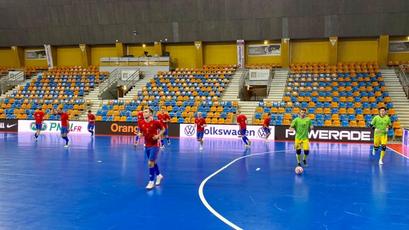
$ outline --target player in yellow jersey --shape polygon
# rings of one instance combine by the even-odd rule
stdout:
[[[301,155],[302,149],[304,152],[303,162],[304,166],[307,166],[307,157],[309,153],[309,137],[308,139],[309,130],[313,128],[313,126],[311,120],[307,117],[306,116],[306,109],[301,109],[300,112],[299,117],[298,117],[292,121],[290,128],[290,130],[295,130],[296,134],[295,139],[295,146],[298,166],[301,166]]]
[[[370,125],[374,130],[374,147],[371,155],[375,155],[377,151],[381,148],[379,163],[381,166],[383,163],[383,159],[385,154],[387,142],[387,137],[388,131],[392,126],[391,120],[390,119],[388,115],[386,115],[386,109],[385,107],[381,107],[380,109],[379,107],[379,115],[375,116],[372,120]]]

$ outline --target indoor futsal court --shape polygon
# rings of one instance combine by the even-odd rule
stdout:
[[[302,176],[294,173],[295,162],[294,143],[254,141],[251,148],[245,149],[241,140],[209,139],[205,143],[203,152],[198,150],[198,143],[192,138],[171,139],[171,144],[161,150],[159,163],[165,178],[162,185],[148,191],[144,188],[146,181],[146,157],[143,152],[143,146],[133,147],[133,136],[99,136],[92,138],[87,135],[72,136],[72,145],[67,149],[61,148],[61,140],[57,135],[45,134],[35,143],[32,134],[11,134],[3,133],[0,137],[1,148],[0,175],[0,229],[48,229],[51,225],[59,229],[145,229],[149,226],[155,229],[226,229],[231,228],[254,229],[384,229],[409,229],[409,218],[407,214],[409,210],[408,190],[409,164],[407,157],[388,149],[385,158],[386,165],[377,165],[377,157],[370,154],[371,144],[311,143],[311,154],[308,167],[304,168]],[[214,211],[232,225],[225,224],[205,206],[199,195],[199,186],[211,175],[202,188],[203,197]],[[236,159],[240,159],[227,167],[223,168]],[[219,173],[212,175],[222,167]]]
[[[409,230],[409,0],[0,0],[0,230],[222,230]]]

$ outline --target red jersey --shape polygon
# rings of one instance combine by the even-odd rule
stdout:
[[[270,125],[271,118],[269,117],[268,117],[264,119],[263,126],[265,127],[269,127]]]
[[[68,128],[69,124],[69,115],[67,113],[63,112],[64,113],[59,113],[61,121],[61,126],[64,127]]]
[[[45,112],[39,111],[38,111],[34,113],[35,123],[37,124],[41,124],[43,122],[43,118],[45,114],[43,113]]]
[[[95,124],[95,115],[93,114],[88,114],[88,122],[91,124]]]
[[[203,132],[205,128],[204,126],[206,123],[205,119],[203,118],[196,118],[195,121],[195,123],[197,127],[197,132]]]
[[[241,130],[242,129],[246,129],[246,121],[247,119],[245,115],[243,114],[241,114],[237,116],[237,122],[239,125]]]
[[[165,128],[168,128],[168,126],[167,122],[169,122],[170,118],[169,114],[165,113],[158,113],[157,115],[158,119],[162,124]]]
[[[158,134],[159,132],[163,127],[163,126],[160,121],[156,120],[153,120],[149,122],[144,121],[142,127],[140,127],[141,130],[145,139],[145,146],[148,147],[158,146],[158,140],[154,140],[153,137],[154,136]]]

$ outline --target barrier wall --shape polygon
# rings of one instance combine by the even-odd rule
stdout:
[[[344,142],[371,143],[373,139],[373,133],[371,128],[352,128],[330,127],[315,127],[309,133],[309,139],[312,141],[335,142]],[[136,134],[137,124],[133,122],[96,122],[95,131],[96,135],[113,135],[132,136]],[[217,125],[209,124],[205,129],[205,133],[204,138],[212,138],[235,139],[239,139],[239,130],[238,125]],[[35,122],[32,120],[0,120],[0,132],[4,131],[9,132],[35,132]],[[169,137],[196,138],[196,128],[194,124],[175,124],[171,123],[169,126]],[[271,134],[268,139],[282,141],[294,140],[295,134],[293,131],[289,130],[289,126],[270,126]],[[247,135],[250,140],[264,140],[266,135],[265,131],[263,130],[262,126],[250,125],[247,128]],[[87,128],[88,122],[70,121],[70,135],[81,134],[88,134]],[[43,133],[60,133],[61,128],[60,121],[43,121]],[[409,146],[409,131],[404,129],[403,144]]]

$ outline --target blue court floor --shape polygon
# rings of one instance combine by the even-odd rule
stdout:
[[[226,229],[230,228],[204,206],[199,196],[199,185],[203,185],[204,198],[212,208],[224,218],[240,228],[251,229],[409,229],[409,160],[388,149],[383,166],[378,166],[378,156],[370,156],[371,144],[343,144],[313,143],[309,163],[303,175],[297,176],[294,172],[296,161],[292,142],[270,142],[254,141],[250,150],[245,150],[240,140],[206,140],[205,148],[201,153],[194,139],[171,139],[172,143],[160,153],[159,167],[165,177],[162,185],[151,191],[144,190],[148,180],[147,162],[142,146],[133,147],[133,137],[109,136],[99,136],[94,139],[87,135],[71,136],[71,146],[66,150],[59,135],[43,134],[35,144],[31,134],[10,134],[0,133],[0,229]],[[207,177],[236,159],[236,161],[203,183]]]

